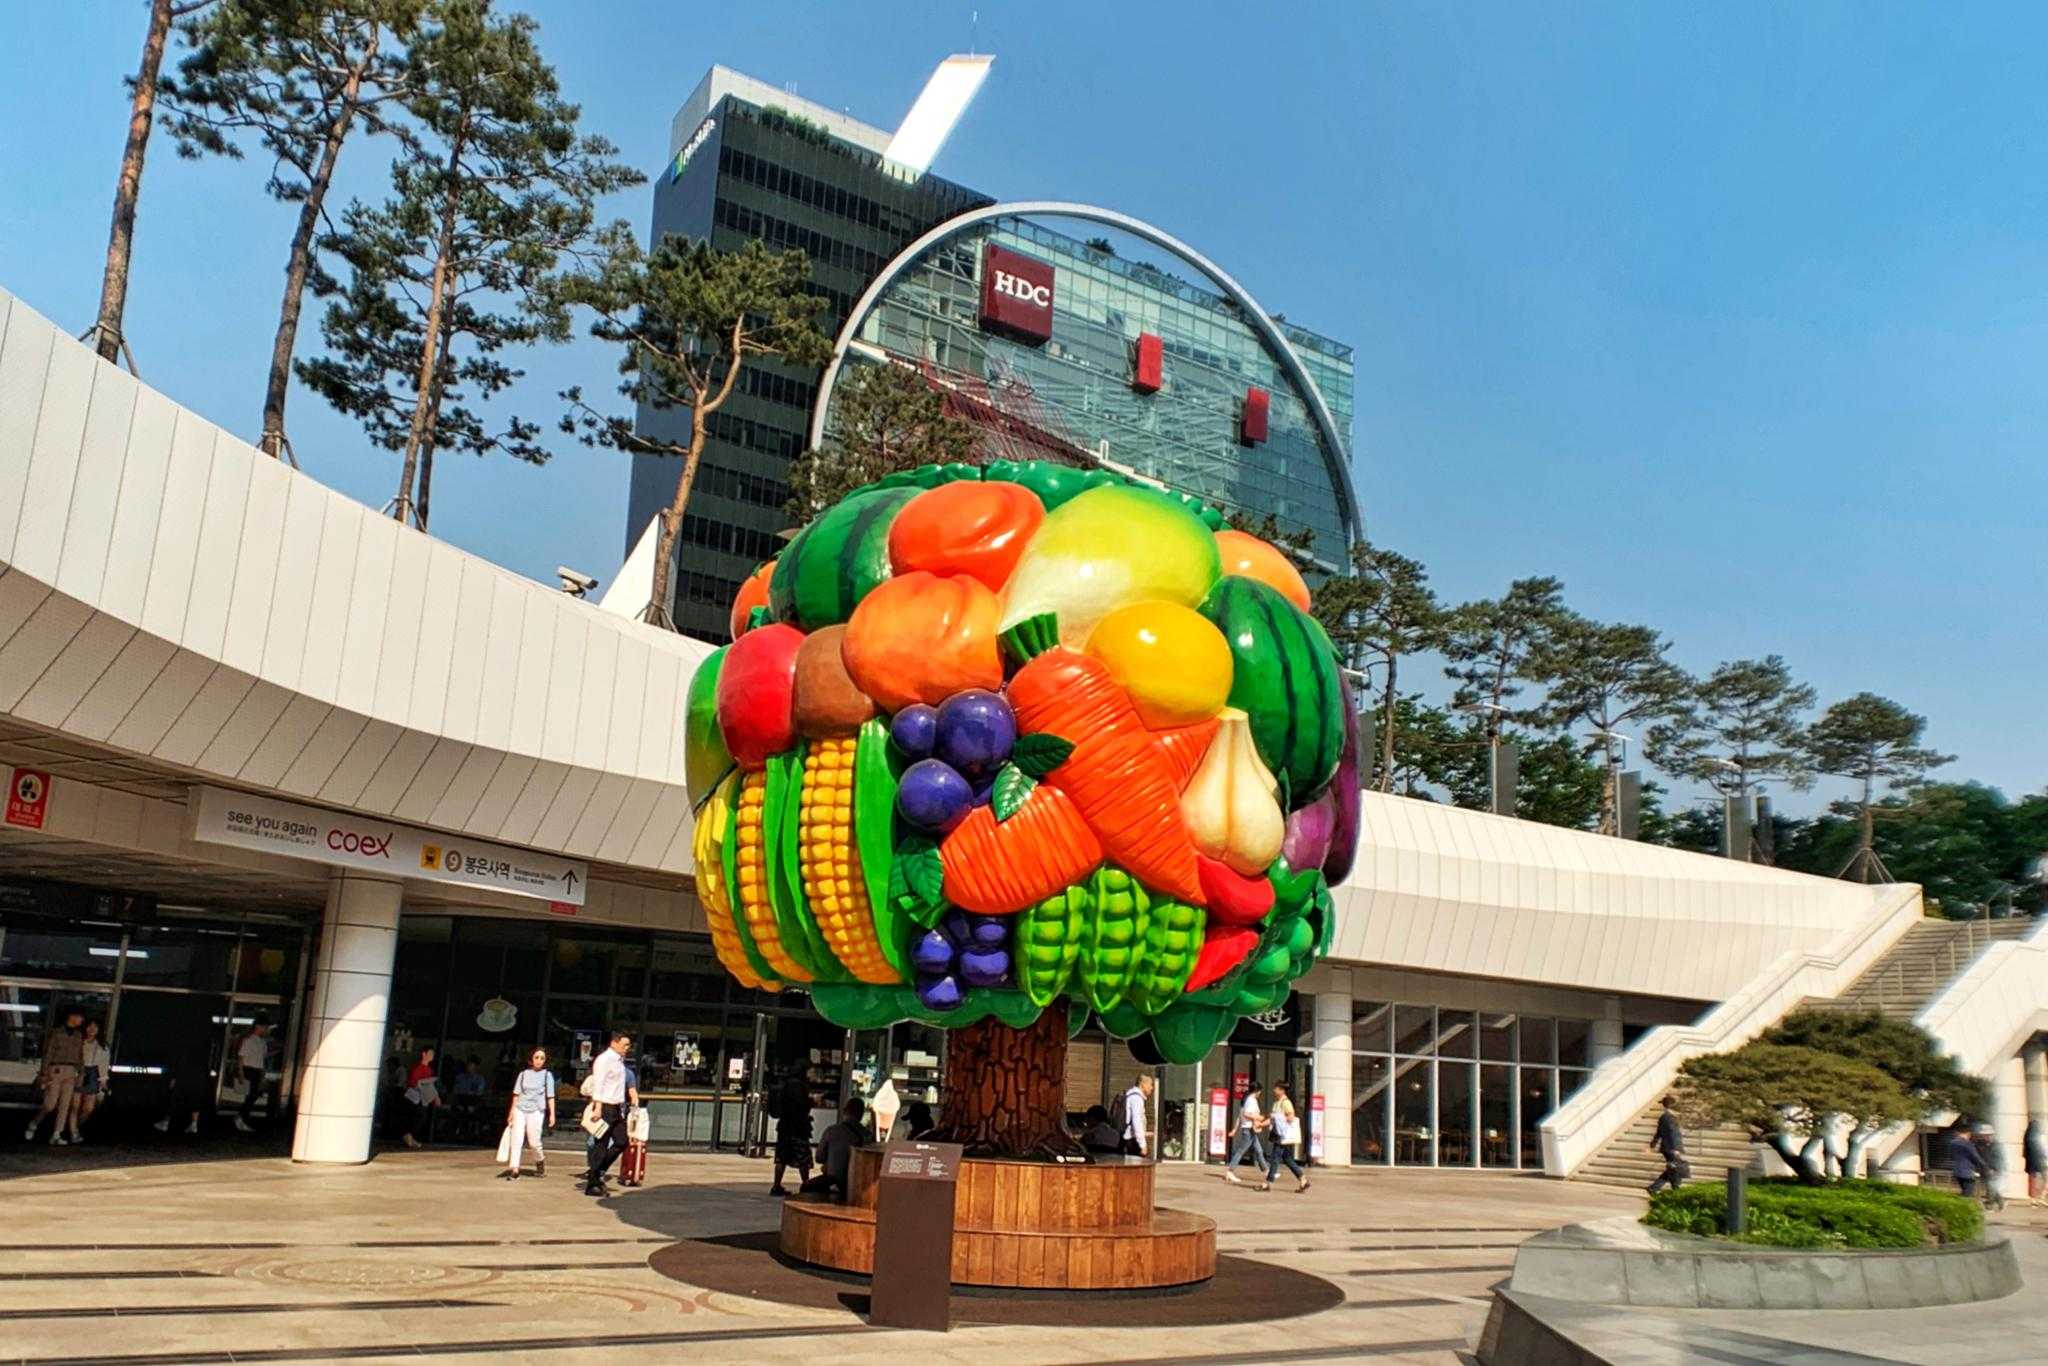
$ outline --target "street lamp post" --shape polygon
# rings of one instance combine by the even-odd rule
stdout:
[[[1594,734],[1602,739],[1607,748],[1608,756],[1607,780],[1613,801],[1614,828],[1605,832],[1630,840],[1637,839],[1641,784],[1640,773],[1622,771],[1628,746],[1634,738],[1612,729],[1596,728]],[[1614,756],[1613,745],[1618,740],[1622,746],[1619,761]]]
[[[1488,762],[1489,808],[1495,814],[1511,816],[1516,814],[1516,784],[1518,773],[1518,752],[1514,742],[1501,739],[1498,726],[1489,727]],[[1453,708],[1468,713],[1490,712],[1503,717],[1508,709],[1498,703],[1475,701]]]

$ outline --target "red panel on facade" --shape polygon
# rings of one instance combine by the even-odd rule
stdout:
[[[984,245],[979,317],[983,327],[999,331],[1031,344],[1040,344],[1052,336],[1055,271],[1050,264],[990,243]]]
[[[1136,343],[1132,388],[1141,393],[1156,393],[1162,387],[1163,371],[1163,339],[1158,334],[1140,333]]]
[[[1252,445],[1264,442],[1268,435],[1269,392],[1259,387],[1248,387],[1242,407],[1239,438],[1242,444]]]

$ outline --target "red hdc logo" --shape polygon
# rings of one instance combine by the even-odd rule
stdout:
[[[980,320],[983,326],[1034,344],[1048,340],[1052,334],[1055,271],[1053,265],[990,243],[985,244],[982,262]]]

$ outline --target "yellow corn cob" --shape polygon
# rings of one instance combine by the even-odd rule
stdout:
[[[773,909],[769,902],[764,831],[766,771],[756,770],[745,774],[740,788],[736,859],[736,902],[757,952],[768,967],[786,981],[802,983],[812,981],[811,975],[790,956],[781,941]]]
[[[738,779],[732,777],[717,787],[697,814],[693,848],[698,896],[706,914],[716,956],[729,973],[743,985],[777,992],[781,984],[763,981],[753,969],[740,942],[733,918],[730,890],[725,883],[722,859],[722,845],[732,807],[732,795]]]
[[[813,919],[835,957],[861,982],[882,985],[899,983],[903,979],[882,954],[854,840],[853,794],[856,739],[846,738],[811,741],[804,765],[799,811],[801,880]]]

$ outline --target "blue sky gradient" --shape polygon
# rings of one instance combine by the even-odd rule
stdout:
[[[1094,200],[1160,224],[1219,260],[1269,307],[1357,346],[1356,476],[1372,536],[1424,560],[1447,598],[1490,595],[1521,574],[1556,573],[1579,611],[1658,626],[1688,668],[1777,651],[1828,700],[1870,688],[1930,716],[1929,743],[1961,756],[1946,773],[2031,793],[2048,778],[2040,677],[2048,662],[2043,445],[2048,432],[2048,176],[2037,55],[2048,46],[2048,11],[2026,6],[1327,5],[797,4],[725,5],[529,3],[585,122],[651,175],[665,162],[668,120],[709,63],[720,61],[872,122],[893,127],[939,56],[974,45],[998,55],[992,78],[934,169],[998,196]],[[0,283],[74,331],[92,317],[143,5],[90,0],[0,11]],[[255,436],[291,211],[263,197],[261,162],[181,162],[159,137],[145,178],[128,327],[145,380],[246,438]],[[558,562],[609,577],[621,556],[627,475],[621,457],[564,442],[544,470],[445,456],[436,472],[435,532],[517,570],[547,579]],[[288,424],[307,472],[375,506],[391,497],[396,461],[301,388]],[[511,409],[551,421],[564,384],[607,391],[614,358],[590,342],[531,356]],[[389,148],[365,139],[344,153],[343,194],[381,194]],[[644,231],[651,210],[645,189],[610,206]],[[318,352],[317,307],[300,335],[301,356]]]

